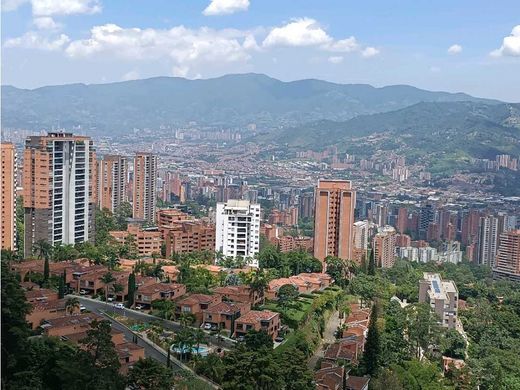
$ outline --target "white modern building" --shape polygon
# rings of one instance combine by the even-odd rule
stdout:
[[[215,250],[222,252],[224,256],[236,257],[240,256],[246,258],[249,265],[257,267],[259,262],[254,256],[259,252],[260,236],[260,205],[252,203],[246,200],[229,200],[224,203],[217,203],[216,210],[216,243]]]
[[[423,278],[419,283],[419,302],[429,303],[432,311],[436,313],[442,326],[453,329],[457,328],[458,302],[458,290],[454,282],[450,280],[443,281],[439,274],[425,272]]]

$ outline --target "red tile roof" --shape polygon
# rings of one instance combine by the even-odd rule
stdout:
[[[247,313],[241,316],[237,321],[241,322],[242,323],[247,323],[252,324],[260,322],[258,321],[263,321],[270,320],[280,314],[272,311],[266,310],[260,311],[252,310]]]

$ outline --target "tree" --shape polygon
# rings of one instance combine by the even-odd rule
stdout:
[[[278,305],[284,312],[295,303],[299,295],[298,288],[291,284],[285,284],[280,287],[277,294],[278,300]]]
[[[244,338],[244,342],[246,346],[249,350],[260,351],[258,350],[264,349],[272,351],[273,347],[273,341],[271,337],[264,331],[259,331],[251,330],[246,333]]]
[[[372,376],[376,373],[380,365],[381,353],[380,337],[379,332],[377,325],[378,313],[377,306],[375,303],[372,307],[368,330],[367,339],[365,344],[365,348],[364,353],[362,359],[362,363],[366,373]]]
[[[441,343],[442,348],[444,357],[445,356],[457,359],[465,359],[466,341],[462,336],[457,330],[453,329],[448,329],[444,334]]]
[[[105,320],[99,321],[95,320],[90,323],[91,327],[87,332],[86,338],[80,341],[84,350],[80,360],[86,363],[86,367],[90,367],[92,371],[92,380],[94,388],[100,389],[104,388],[109,389],[118,389],[122,388],[123,380],[119,373],[120,363],[113,341],[112,343],[111,326],[109,321]]]
[[[65,295],[66,283],[66,270],[64,270],[62,275],[59,280],[58,291],[58,297],[59,299],[63,299]]]
[[[47,257],[45,257],[44,262],[43,278],[43,282],[45,285],[48,281],[50,276],[50,271],[49,258]]]
[[[375,249],[373,248],[372,247],[369,260],[367,273],[370,275],[374,276],[376,273],[376,268]]]
[[[202,329],[198,328],[194,330],[193,336],[193,340],[195,344],[197,347],[197,354],[200,354],[200,345],[206,342],[207,341],[207,337],[205,333]]]
[[[283,377],[284,389],[289,390],[313,390],[317,387],[314,383],[313,373],[307,368],[307,359],[304,353],[296,348],[290,348],[283,353],[276,356],[276,359]]]
[[[105,285],[105,300],[108,304],[108,293],[109,285],[114,282],[116,280],[111,272],[109,271],[110,272],[106,272],[100,279]]]
[[[27,314],[31,312],[31,307],[26,301],[25,295],[18,282],[15,275],[9,268],[6,262],[2,258],[1,265],[1,317],[2,321],[1,334],[1,365],[2,369],[1,372],[3,384],[13,378],[20,358],[20,352],[25,348],[26,340],[30,333],[30,329],[25,319]]]
[[[66,312],[70,315],[72,315],[76,309],[80,307],[80,303],[78,298],[74,297],[70,297],[72,298],[68,298],[65,305]]]
[[[149,357],[147,358],[138,360],[129,371],[127,381],[128,387],[132,390],[171,390],[173,387],[173,372],[169,369],[153,359]]]
[[[250,297],[254,297],[256,293],[259,298],[263,298],[266,289],[268,285],[268,281],[266,275],[264,271],[260,269],[252,271],[246,275],[246,282],[249,286],[250,290]]]
[[[50,259],[52,252],[52,247],[47,240],[43,239],[40,239],[33,244],[33,253],[38,256],[36,257],[39,259]]]
[[[135,295],[136,289],[136,283],[135,274],[133,271],[128,277],[128,290],[127,303],[127,307],[131,308],[134,304]]]
[[[325,258],[326,268],[326,273],[332,277],[337,285],[344,287],[347,285],[346,275],[347,271],[347,266],[344,260],[337,257],[332,256],[328,256]]]

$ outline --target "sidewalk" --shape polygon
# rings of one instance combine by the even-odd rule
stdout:
[[[324,352],[323,348],[324,344],[333,344],[336,340],[335,333],[340,323],[339,315],[339,311],[334,311],[331,315],[326,324],[323,336],[312,357],[308,361],[308,368],[313,371],[319,359],[324,356]]]

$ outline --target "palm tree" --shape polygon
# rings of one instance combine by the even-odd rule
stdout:
[[[114,282],[116,280],[110,271],[106,273],[99,279],[105,284],[105,300],[108,305],[108,293],[109,285]]]
[[[118,283],[114,283],[112,286],[112,290],[115,296],[117,297],[118,294],[123,292],[124,290],[124,286]],[[124,296],[123,294],[122,301],[124,301]]]
[[[198,355],[200,354],[199,347],[200,349],[200,344],[205,343],[207,338],[206,335],[202,329],[198,328],[194,331],[193,338],[193,340],[197,347],[197,353]]]
[[[68,298],[65,305],[66,312],[70,315],[71,315],[74,313],[75,309],[80,307],[80,303],[78,298],[74,297],[70,298]]]
[[[250,288],[250,296],[254,299],[255,292],[259,298],[263,298],[266,289],[268,285],[268,281],[266,276],[263,270],[257,270],[249,273],[248,276],[248,284]]]
[[[43,239],[40,239],[33,244],[33,252],[36,256],[37,254],[38,259],[50,259],[52,251],[52,247],[47,240]]]

